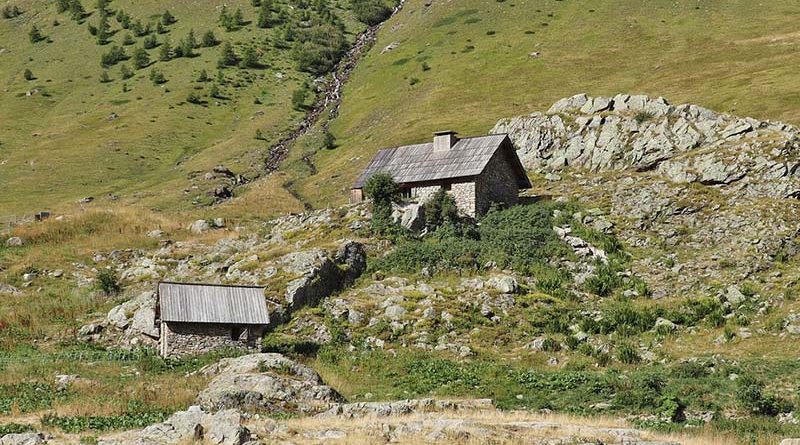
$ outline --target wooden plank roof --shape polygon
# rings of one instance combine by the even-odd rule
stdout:
[[[263,287],[161,282],[158,286],[160,316],[162,321],[178,322],[233,324],[269,324],[269,317]]]
[[[361,188],[372,175],[379,172],[390,174],[398,184],[421,182],[476,176],[481,174],[493,156],[508,138],[506,134],[492,135],[460,139],[448,150],[434,151],[432,143],[416,144],[384,149],[378,152],[371,162],[355,182],[354,188]],[[524,179],[520,178],[520,185],[530,186],[523,169],[521,173]],[[516,158],[516,152],[512,155]]]

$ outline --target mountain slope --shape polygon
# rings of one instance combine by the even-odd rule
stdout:
[[[793,23],[800,12],[800,7],[788,1],[757,3],[745,1],[633,1],[605,2],[528,0],[437,2],[410,0],[401,13],[387,23],[371,53],[361,61],[345,91],[340,116],[330,127],[338,142],[337,150],[319,152],[312,160],[318,173],[298,181],[297,188],[309,201],[319,205],[342,202],[351,181],[380,147],[425,140],[432,131],[449,128],[467,135],[487,132],[498,119],[546,109],[558,99],[581,92],[611,96],[622,91],[668,97],[677,103],[697,103],[718,111],[798,123],[795,65],[800,57],[795,49],[798,39]],[[303,177],[314,171],[295,166]]]
[[[101,14],[92,2],[83,0],[86,16],[74,21],[68,12],[58,13],[55,1],[9,2],[21,8],[21,16],[0,20],[0,182],[0,214],[11,215],[60,206],[86,196],[120,195],[124,202],[141,202],[162,209],[186,209],[194,203],[207,204],[215,199],[209,194],[220,184],[203,180],[203,174],[222,162],[235,173],[253,177],[262,172],[268,146],[294,127],[304,113],[292,107],[292,93],[314,76],[298,70],[292,42],[286,41],[286,23],[292,23],[297,36],[313,28],[318,13],[316,4],[324,4],[345,29],[344,39],[351,42],[364,26],[353,19],[347,2],[272,2],[272,21],[267,29],[257,27],[259,9],[249,1],[239,0],[225,3],[230,15],[241,8],[245,23],[228,33],[220,24],[221,3],[209,1],[113,1],[108,6],[111,37],[101,46],[88,27],[99,26]],[[101,55],[120,45],[130,58],[148,37],[138,37],[132,26],[125,30],[116,15],[122,11],[135,21],[156,26],[167,8],[177,21],[164,27],[164,33],[151,32],[160,46],[148,50],[151,65],[135,71],[133,58],[106,68],[110,81],[102,84]],[[250,68],[229,67],[219,70],[217,64],[226,43],[231,43],[240,60],[250,48],[256,53],[257,65]],[[177,48],[192,29],[198,44],[194,57],[174,57],[168,61],[159,60],[165,41]],[[211,30],[220,43],[210,48],[200,45],[204,33]],[[158,85],[149,76],[154,69],[164,74],[166,82]],[[35,25],[44,39],[33,44],[28,34]],[[133,77],[122,80],[121,65],[133,71]],[[201,71],[206,70],[209,80],[199,81]],[[25,80],[25,70],[31,70],[32,80]],[[201,103],[189,103],[190,93]],[[213,88],[219,89],[218,97],[211,97]],[[129,35],[134,43],[124,44]]]

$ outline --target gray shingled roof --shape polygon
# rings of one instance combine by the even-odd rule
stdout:
[[[398,184],[410,183],[475,176],[481,174],[490,160],[508,137],[504,134],[492,135],[459,139],[457,143],[447,151],[434,152],[432,143],[417,144],[384,149],[378,152],[371,162],[355,182],[354,188],[362,188],[368,179],[377,172],[389,173]],[[514,153],[520,176],[520,188],[528,188],[530,184],[518,159]]]
[[[158,288],[161,321],[204,323],[246,324],[269,324],[269,317],[263,287],[243,286],[235,286],[162,282]]]

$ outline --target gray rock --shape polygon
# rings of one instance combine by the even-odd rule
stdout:
[[[725,299],[730,303],[735,306],[737,306],[741,304],[747,300],[747,297],[741,292],[737,286],[732,285],[727,288],[725,295]]]
[[[506,275],[501,275],[490,278],[487,283],[494,288],[499,291],[503,293],[515,293],[518,291],[519,287],[517,280],[514,277]]]
[[[665,330],[671,332],[677,330],[677,325],[671,321],[664,318],[660,317],[655,321],[654,328],[655,330],[660,331]]]
[[[780,443],[780,445],[800,445],[800,438],[786,438],[788,439],[783,439]]]
[[[0,437],[0,445],[38,445],[48,443],[43,433],[22,433],[20,434],[7,434]]]
[[[385,309],[385,315],[389,318],[393,320],[401,320],[406,313],[406,309],[399,305],[391,305]]]
[[[199,371],[203,375],[214,376],[207,388],[198,395],[198,402],[203,408],[211,411],[220,409],[265,410],[272,412],[297,412],[309,413],[320,412],[327,408],[330,403],[342,401],[341,396],[334,390],[324,384],[318,374],[312,369],[288,359],[280,354],[265,353],[248,355],[236,358],[224,359]]]
[[[242,445],[250,440],[250,431],[242,425],[242,414],[235,410],[222,410],[215,413],[204,412],[199,406],[191,406],[188,410],[177,412],[164,422],[148,426],[141,431],[127,434],[119,438],[98,440],[98,445],[174,445],[199,442],[220,445]]]
[[[403,227],[414,232],[418,232],[425,228],[424,205],[419,203],[408,203],[400,205],[393,205],[392,219]]]
[[[208,231],[212,228],[208,221],[204,220],[197,220],[191,224],[188,228],[189,231],[194,234],[200,234]]]
[[[21,292],[15,287],[4,283],[0,283],[0,294],[4,294],[17,295]]]
[[[23,246],[24,242],[22,238],[18,237],[11,237],[7,239],[5,243],[6,247],[16,247]]]

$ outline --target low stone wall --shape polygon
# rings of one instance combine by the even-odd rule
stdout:
[[[246,326],[221,324],[184,323],[174,322],[163,322],[161,333],[161,355],[169,356],[195,355],[225,348],[242,348],[255,351],[259,350],[264,328],[260,326]],[[238,334],[237,338],[233,338],[233,334]]]

